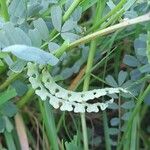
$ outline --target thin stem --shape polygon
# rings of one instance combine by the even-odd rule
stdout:
[[[65,13],[63,17],[63,22],[65,22],[67,20],[77,7],[83,0],[74,0],[70,7],[69,8]]]
[[[83,114],[80,114],[81,118],[82,129],[83,135],[84,149],[85,150],[89,150],[88,145],[88,140],[87,129],[86,122],[85,113],[81,113]]]
[[[88,57],[87,65],[86,69],[86,73],[88,73],[91,69],[93,65],[94,58],[97,44],[97,41],[95,40],[91,42],[90,49]],[[83,132],[84,144],[84,149],[87,150],[88,150],[88,143],[87,130],[86,123],[85,114],[81,114],[82,128]],[[101,18],[103,10],[105,5],[105,1],[98,1],[97,4],[96,15],[93,22],[93,25]],[[85,79],[84,82],[83,86],[83,90],[86,91],[89,89],[90,78],[90,74],[88,74]]]
[[[12,75],[8,77],[6,81],[0,85],[0,91],[4,89],[8,86],[10,85],[10,82],[11,84],[14,80],[20,76],[20,74],[13,73]]]
[[[28,138],[26,132],[25,125],[22,117],[21,114],[17,113],[15,117],[15,125],[17,132],[20,144],[22,150],[29,150],[29,145]]]
[[[7,6],[6,1],[7,0],[0,0],[1,7],[2,13],[3,18],[4,16],[5,21],[9,21],[9,15]]]
[[[133,25],[144,22],[149,21],[150,21],[150,13],[147,13],[147,14],[137,17],[133,19],[127,20],[115,25],[109,27],[102,30],[97,31],[84,37],[80,39],[75,41],[76,42],[72,42],[69,46],[70,49],[77,46],[88,42],[102,36],[115,32],[117,30]]]
[[[92,26],[91,29],[86,33],[89,33],[94,30],[101,26],[107,19],[113,15],[119,10],[121,9],[124,4],[125,4],[127,0],[121,0],[119,4],[113,9],[105,16],[99,21],[95,24],[94,24],[93,28]]]
[[[109,130],[108,124],[108,120],[106,111],[104,109],[103,114],[103,118],[104,132],[105,140],[106,150],[111,150],[110,137],[108,130]],[[119,31],[115,33],[114,34],[111,38],[108,51],[107,50],[107,55],[110,53],[111,49],[116,37],[117,37],[117,35]],[[109,57],[106,57],[106,60],[104,66],[103,77],[103,81],[105,78],[105,77],[108,61]],[[104,86],[104,82],[102,85],[102,89]]]
[[[5,131],[4,134],[7,146],[8,150],[16,150],[16,148],[13,137],[12,138],[12,133],[11,133],[7,131]]]

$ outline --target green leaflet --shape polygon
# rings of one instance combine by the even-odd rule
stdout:
[[[17,94],[14,88],[10,88],[12,89],[9,89],[6,91],[2,93],[0,93],[0,106],[9,100],[17,95]]]
[[[56,65],[58,63],[59,59],[54,56],[53,54],[46,52],[45,51],[38,48],[24,45],[14,45],[6,47],[1,51],[6,52],[10,52],[17,57],[23,60],[27,61],[31,61],[35,62],[39,64],[50,64],[52,66]]]

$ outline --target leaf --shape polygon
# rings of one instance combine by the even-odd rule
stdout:
[[[64,32],[66,33],[61,33],[62,38],[67,41],[72,42],[78,39],[79,39],[80,36],[76,34],[69,32]]]
[[[148,38],[147,39],[147,47],[146,52],[149,64],[150,64],[150,29],[147,33]]]
[[[150,64],[145,64],[147,65],[143,65],[143,66],[139,68],[139,71],[142,73],[149,73],[150,71]]]
[[[4,115],[8,117],[13,117],[17,112],[17,107],[11,102],[7,102],[1,106],[0,112]]]
[[[4,59],[7,65],[9,66],[13,65],[14,62],[13,61],[9,55],[7,53],[8,56],[5,58]]]
[[[1,93],[0,94],[0,106],[9,100],[17,95],[17,94],[14,88],[11,88]]]
[[[81,4],[81,6],[84,12],[86,10],[95,4],[98,0],[84,0]]]
[[[0,29],[2,29],[4,24],[5,24],[5,22],[3,18],[1,16],[0,18]]]
[[[4,31],[0,30],[0,48],[3,48],[9,45],[9,42],[7,38],[6,39],[6,35]]]
[[[56,51],[56,50],[60,48],[61,47],[57,44],[53,42],[49,42],[48,47],[50,52],[52,53]]]
[[[73,30],[76,24],[73,20],[70,20],[66,21],[62,27],[61,32],[67,32]]]
[[[51,9],[51,16],[53,25],[55,29],[59,32],[61,31],[62,21],[62,10],[60,6],[52,6]]]
[[[42,39],[39,32],[38,33],[38,29],[34,28],[36,29],[30,30],[29,30],[28,34],[31,40],[33,46],[38,47],[40,47],[42,43]]]
[[[109,128],[109,134],[112,135],[117,135],[119,133],[119,129],[115,128]]]
[[[114,102],[114,103],[109,104],[108,107],[110,109],[114,110],[119,109],[119,105],[118,104]]]
[[[125,81],[127,77],[127,72],[123,71],[120,71],[118,77],[118,83],[120,87]]]
[[[118,87],[118,85],[114,78],[110,75],[108,75],[105,79],[108,84],[113,87]]]
[[[31,45],[31,41],[30,39],[24,31],[19,28],[15,28],[13,24],[9,22],[10,23],[6,23],[3,28],[3,35],[4,33],[3,38],[5,39],[6,46],[8,45],[19,44]],[[7,41],[8,39],[8,42],[6,42]]]
[[[9,119],[8,117],[4,117],[5,121],[5,124],[7,132],[11,132],[13,129],[13,125]]]
[[[133,56],[129,55],[125,55],[124,60],[123,58],[123,63],[129,66],[133,67],[137,67],[139,64],[138,60]]]
[[[148,93],[144,100],[145,103],[150,106],[150,93]]]
[[[0,118],[0,133],[3,133],[5,128],[5,121],[3,117],[1,115]]]
[[[36,16],[38,13],[39,15],[39,13],[42,8],[42,7],[38,2],[36,3],[32,1],[29,1],[28,10],[27,11],[27,15],[31,17],[32,16]],[[32,2],[33,2],[33,3],[32,4]]]
[[[50,64],[52,66],[56,65],[58,62],[59,61],[58,58],[57,58],[53,55],[38,48],[28,46],[24,45],[11,45],[13,46],[9,46],[3,49],[2,51],[5,52],[10,52],[16,56],[17,57],[26,61],[32,61],[36,63],[44,65],[46,64]]]
[[[10,70],[11,70],[16,73],[18,73],[22,72],[24,68],[27,63],[27,62],[20,59],[17,59],[16,62],[15,62],[11,65],[9,66]]]
[[[107,3],[107,4],[111,10],[115,8],[116,6],[112,0],[109,0]]]
[[[27,34],[25,32],[19,28],[15,28],[15,36],[19,37],[18,38],[18,42],[14,43],[17,44],[23,44],[31,46],[31,41]]]
[[[34,26],[38,31],[39,32],[42,39],[46,41],[48,39],[49,35],[49,31],[45,22],[42,18],[40,18],[38,19],[33,22]]]
[[[28,88],[28,86],[20,80],[16,80],[12,83],[13,89],[14,87],[16,91],[18,96],[22,96],[27,92]]]
[[[77,22],[81,19],[82,13],[82,7],[78,6],[75,10],[71,16],[73,20]]]
[[[70,142],[65,142],[65,144],[66,150],[80,150],[82,149],[78,146],[77,142],[78,140],[77,136],[74,136],[73,140]]]
[[[134,108],[135,104],[133,100],[125,102],[120,106],[125,109],[130,109]]]
[[[128,0],[127,2],[123,7],[126,12],[136,1],[137,0],[135,0]]]
[[[120,119],[115,117],[116,118],[112,118],[110,121],[110,122],[112,126],[116,126],[120,123]]]
[[[12,0],[10,5],[9,6],[9,14],[10,12],[11,16],[20,17],[25,17],[26,15],[26,2],[25,4],[24,0]]]
[[[61,72],[61,76],[66,79],[67,78],[69,78],[74,72],[72,68],[66,68]]]
[[[131,80],[136,81],[139,79],[140,79],[141,75],[142,75],[140,71],[138,70],[140,69],[135,69],[130,72]]]
[[[126,112],[126,114],[125,112],[121,118],[122,120],[127,121],[131,115],[131,112]]]
[[[2,60],[0,58],[0,66],[4,66],[4,64]]]
[[[134,48],[137,49],[141,48],[146,49],[146,36],[145,36],[141,34],[140,37],[135,39],[134,42]]]

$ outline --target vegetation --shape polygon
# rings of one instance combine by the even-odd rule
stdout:
[[[0,85],[0,150],[60,150],[95,150],[99,149],[106,150],[138,150],[142,149],[146,150],[150,150],[150,140],[149,136],[150,130],[149,112],[150,98],[150,84],[149,86],[150,72],[150,0],[0,0]]]

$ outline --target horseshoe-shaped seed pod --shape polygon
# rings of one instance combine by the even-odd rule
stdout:
[[[101,97],[102,96],[120,93],[122,91],[127,93],[128,91],[124,89],[120,88],[110,88],[96,89],[88,91],[82,92],[77,92],[69,91],[61,87],[53,81],[51,80],[53,80],[51,76],[48,72],[48,71],[43,70],[45,71],[42,72],[43,76],[42,80],[45,86],[50,92],[50,93],[55,94],[56,97],[64,99],[72,102],[73,101],[76,99],[77,102],[86,102],[86,101]],[[52,85],[53,89],[51,87]]]
[[[92,99],[107,95],[108,94],[120,93],[121,91],[126,93],[129,92],[125,89],[119,88],[111,88],[97,89],[89,91],[83,92],[77,92],[69,91],[61,87],[55,83],[49,72],[44,69],[43,70],[41,74],[39,73],[39,69],[37,64],[32,63],[28,63],[27,68],[28,66],[28,70],[27,75],[29,76],[29,80],[32,86],[35,90],[35,93],[43,100],[49,100],[49,103],[56,109],[60,108],[61,111],[73,111],[77,113],[84,113],[85,111],[90,112],[98,112],[101,108],[101,110],[105,110],[111,102],[112,104],[114,100],[115,99],[112,99],[103,103],[97,102],[93,104],[87,102]],[[39,77],[40,75],[41,77],[41,78]]]

